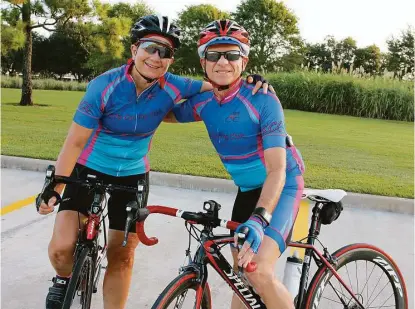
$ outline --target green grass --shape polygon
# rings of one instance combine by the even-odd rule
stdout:
[[[348,191],[374,194],[414,198],[414,146],[413,123],[371,119],[286,110],[285,112],[288,132],[292,135],[306,162],[306,186],[314,188],[341,188]],[[56,159],[77,105],[84,93],[71,91],[52,91],[34,90],[34,101],[37,106],[31,107],[21,107],[16,104],[20,98],[20,89],[2,89],[2,154],[47,159]],[[225,178],[229,178],[221,164],[207,136],[203,123],[191,124],[162,124],[155,135],[150,156],[152,170],[157,171]]]

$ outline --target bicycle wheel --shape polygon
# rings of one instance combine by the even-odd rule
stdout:
[[[197,277],[197,274],[193,272],[184,272],[184,273],[175,278],[163,291],[159,296],[152,308],[153,309],[211,309],[211,299],[209,286],[206,282],[206,285],[202,295],[201,304],[199,308],[196,308],[196,292],[200,284],[196,281]]]
[[[344,247],[338,250],[333,254],[337,259],[338,264],[334,267],[345,284],[350,287],[356,297],[365,309],[387,308],[388,309],[408,309],[408,302],[407,293],[403,277],[395,262],[384,252],[380,249],[368,244],[352,244]],[[305,309],[360,309],[349,293],[325,265],[319,268],[314,276],[307,293]]]
[[[89,255],[90,249],[86,247],[82,247],[77,255],[74,265],[71,279],[68,286],[62,309],[90,309],[93,285],[94,273],[94,267],[92,259]]]

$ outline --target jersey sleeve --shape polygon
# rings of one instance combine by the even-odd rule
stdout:
[[[74,116],[73,121],[79,125],[89,129],[94,129],[98,127],[99,121],[103,113],[101,107],[101,94],[102,90],[99,84],[99,80],[92,80],[88,85],[84,96],[78,106]]]
[[[286,147],[286,140],[287,134],[285,126],[285,121],[282,107],[278,99],[275,95],[269,94],[263,102],[262,106],[260,110],[260,122],[263,145],[264,150],[273,147]]]
[[[203,82],[198,80],[195,80],[184,77],[179,76],[172,74],[168,74],[165,83],[164,88],[173,99],[174,103],[178,103],[183,99],[189,98],[199,93],[201,89]]]
[[[181,123],[189,122],[202,121],[202,111],[206,104],[212,100],[213,95],[213,91],[207,91],[202,93],[195,95],[183,102],[174,106],[172,110],[178,122],[183,122]]]

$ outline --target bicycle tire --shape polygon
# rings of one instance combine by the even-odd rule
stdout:
[[[198,276],[197,273],[188,271],[183,273],[175,278],[163,291],[159,296],[156,301],[152,307],[152,309],[166,309],[172,302],[175,298],[183,293],[188,290],[191,289],[196,291],[199,285],[199,284],[196,280]],[[211,298],[210,289],[208,283],[206,283],[205,288],[203,292],[200,309],[211,309]],[[194,309],[199,309],[198,307]]]
[[[93,261],[89,255],[90,249],[87,247],[82,247],[77,255],[73,268],[72,276],[69,282],[62,309],[70,309],[73,304],[74,299],[77,292],[80,284],[85,284],[85,288],[81,295],[82,309],[90,309],[92,294],[93,285],[94,273]],[[83,282],[79,281],[84,278],[85,274],[87,279]]]
[[[337,271],[349,263],[355,262],[356,266],[356,276],[357,282],[359,277],[365,274],[357,272],[357,262],[366,261],[366,269],[369,262],[373,264],[372,273],[376,264],[383,272],[382,275],[386,273],[386,277],[392,288],[392,293],[390,297],[393,295],[396,309],[408,309],[408,301],[407,292],[404,279],[398,267],[389,255],[382,250],[374,246],[367,244],[354,244],[343,247],[331,255],[337,258],[337,265],[332,267]],[[325,289],[333,275],[325,264],[318,269],[313,278],[308,289],[306,299],[306,309],[315,309],[319,308],[320,302]],[[369,304],[376,287],[373,290],[371,296],[364,299],[364,290],[367,285],[367,297],[369,294],[369,285],[367,280],[366,284],[359,288],[359,284],[353,291],[358,297],[364,307],[377,308]],[[349,304],[347,307],[356,308],[361,306]],[[344,295],[350,296],[346,290]],[[332,279],[338,282],[337,277]],[[337,308],[346,308],[343,305]],[[341,278],[346,282],[347,278]],[[349,277],[349,281],[351,285],[351,278]],[[371,280],[367,278],[367,272],[366,270],[366,279]],[[335,290],[332,284],[333,293]],[[347,273],[350,274],[346,266]]]

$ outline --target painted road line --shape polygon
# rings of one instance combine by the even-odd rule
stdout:
[[[309,223],[309,214],[310,204],[307,200],[303,200],[300,204],[300,208],[296,220],[294,227],[293,232],[292,240],[295,241],[302,239],[308,235]],[[292,255],[296,249],[297,250],[298,250],[299,255],[302,260],[304,258],[305,250],[300,248],[290,248],[290,255]]]
[[[11,212],[19,209],[29,205],[33,203],[35,201],[36,195],[24,199],[16,202],[15,202],[0,209],[0,216],[4,215]]]

